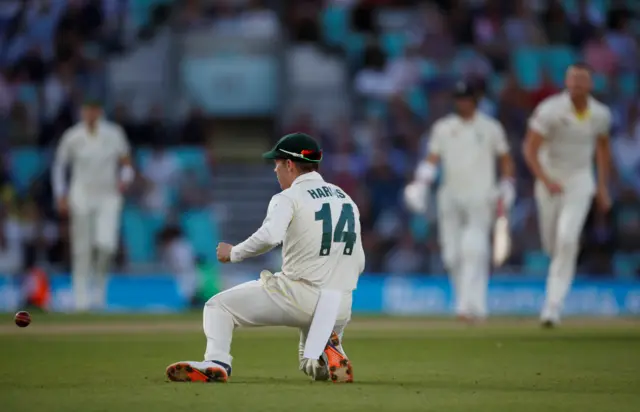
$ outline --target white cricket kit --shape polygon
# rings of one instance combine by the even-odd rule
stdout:
[[[299,176],[289,188],[274,196],[271,201],[263,225],[247,240],[233,247],[230,261],[237,262],[264,253],[282,243],[283,271],[273,274],[263,270],[260,280],[246,283],[220,293],[209,300],[205,306],[204,317],[204,327],[207,343],[205,359],[231,363],[230,349],[233,327],[238,326],[288,326],[297,327],[301,329],[300,351],[301,369],[303,361],[304,344],[321,290],[328,289],[342,291],[343,295],[338,310],[336,330],[340,336],[351,315],[351,295],[364,268],[365,261],[360,232],[359,210],[353,201],[338,187],[324,181],[316,171]]]
[[[90,133],[85,123],[79,123],[69,129],[63,134],[56,152],[53,170],[54,185],[64,181],[63,175],[67,166],[70,166],[72,174],[68,197],[71,221],[74,289],[78,310],[87,310],[91,305],[93,291],[98,290],[97,305],[102,305],[104,298],[104,282],[110,259],[117,249],[120,225],[119,218],[123,200],[118,188],[120,164],[122,158],[129,156],[130,148],[126,137],[121,127],[111,122],[99,121],[95,133]],[[97,262],[92,262],[93,248],[97,248]],[[92,286],[91,277],[97,281]]]
[[[504,130],[498,121],[478,111],[472,120],[466,121],[457,115],[452,114],[439,120],[434,124],[429,145],[429,152],[439,156],[443,175],[438,195],[439,238],[445,265],[450,273],[456,296],[456,312],[460,315],[482,317],[486,316],[486,292],[488,280],[490,235],[498,194],[496,165],[497,157],[509,153],[509,148]]]
[[[611,119],[610,109],[591,96],[588,101],[588,110],[584,116],[577,116],[568,93],[562,92],[546,99],[540,103],[529,120],[529,128],[543,136],[544,141],[539,153],[539,160],[545,174],[563,187],[563,194],[552,196],[541,181],[536,182],[535,193],[538,210],[540,230],[543,248],[552,258],[547,284],[547,298],[542,316],[546,320],[558,321],[564,300],[569,290],[575,273],[580,234],[591,206],[596,186],[594,175],[594,156],[597,138],[608,138]]]

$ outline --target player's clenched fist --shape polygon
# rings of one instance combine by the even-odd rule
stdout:
[[[233,245],[227,243],[221,242],[220,242],[217,247],[217,257],[218,261],[222,263],[226,263],[230,262],[231,258],[231,252]]]

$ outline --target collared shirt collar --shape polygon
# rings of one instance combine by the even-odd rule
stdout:
[[[308,181],[314,180],[325,181],[319,173],[314,171],[315,172],[311,172],[303,174],[299,176],[293,181],[292,186],[303,182]]]

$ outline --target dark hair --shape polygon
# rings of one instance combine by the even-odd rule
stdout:
[[[319,163],[294,162],[298,170],[302,173],[308,173],[312,172],[320,170],[319,169]]]

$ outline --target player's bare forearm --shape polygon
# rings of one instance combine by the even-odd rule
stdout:
[[[535,178],[543,182],[548,180],[548,179],[543,170],[538,158],[538,154],[544,138],[538,133],[528,129],[523,146],[523,155],[528,168]]]
[[[608,137],[604,136],[598,138],[596,148],[595,158],[597,171],[598,185],[598,190],[603,190],[607,192],[611,174],[611,155],[609,141]]]
[[[500,175],[501,179],[515,179],[515,169],[514,162],[512,156],[508,153],[499,156],[499,161]]]

